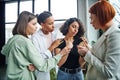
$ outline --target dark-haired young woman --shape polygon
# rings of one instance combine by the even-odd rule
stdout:
[[[74,45],[73,46],[69,54],[70,55],[67,55],[63,56],[59,63],[58,64],[59,68],[57,76],[57,80],[84,80],[83,71],[82,73],[81,64],[79,61],[81,57],[80,56],[78,52],[77,45],[78,45],[82,42],[82,38],[80,38],[84,36],[84,30],[83,25],[79,19],[77,18],[70,18],[69,20],[68,18],[62,26],[60,30],[63,34],[66,37],[63,39],[63,43],[60,44],[55,50],[55,54],[58,54],[66,45],[70,45],[71,46],[70,44]]]

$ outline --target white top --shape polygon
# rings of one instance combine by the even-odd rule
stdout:
[[[49,52],[48,48],[54,40],[61,38],[63,38],[64,37],[60,31],[59,30],[55,30],[51,33],[48,35],[42,34],[44,33],[40,30],[39,29],[36,33],[31,36],[31,39],[33,43],[36,47],[41,55],[45,58],[49,58],[53,56],[52,55],[50,51]]]

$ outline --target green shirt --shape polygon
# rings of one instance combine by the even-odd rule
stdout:
[[[7,80],[35,80],[35,78],[33,72],[29,71],[27,68],[27,67],[29,64],[33,64],[36,68],[37,70],[42,71],[48,71],[57,65],[57,64],[61,58],[61,55],[59,54],[51,58],[46,60],[43,58],[42,57],[37,51],[37,50],[32,43],[30,39],[25,37],[21,35],[16,35],[14,36],[8,40],[7,44],[4,45],[2,49],[1,53],[5,55],[8,61],[6,62],[8,62],[7,65]]]

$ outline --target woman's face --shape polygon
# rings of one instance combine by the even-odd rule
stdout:
[[[95,29],[100,29],[101,26],[100,25],[98,17],[94,14],[90,14],[90,16],[91,22],[90,22]]]
[[[78,33],[79,27],[79,25],[77,21],[73,22],[72,24],[70,24],[68,32],[69,35],[74,36]]]
[[[28,35],[32,35],[37,29],[37,25],[36,27],[37,22],[37,18],[34,18],[34,19],[30,21],[27,25],[26,30],[26,34]]]
[[[54,29],[54,19],[52,15],[51,17],[47,18],[44,23],[41,24],[42,28],[43,31],[47,33],[46,34],[53,31]]]

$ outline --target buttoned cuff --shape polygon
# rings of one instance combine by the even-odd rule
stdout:
[[[49,58],[53,57],[52,56],[52,54],[50,50],[47,50],[45,53],[45,55]]]

